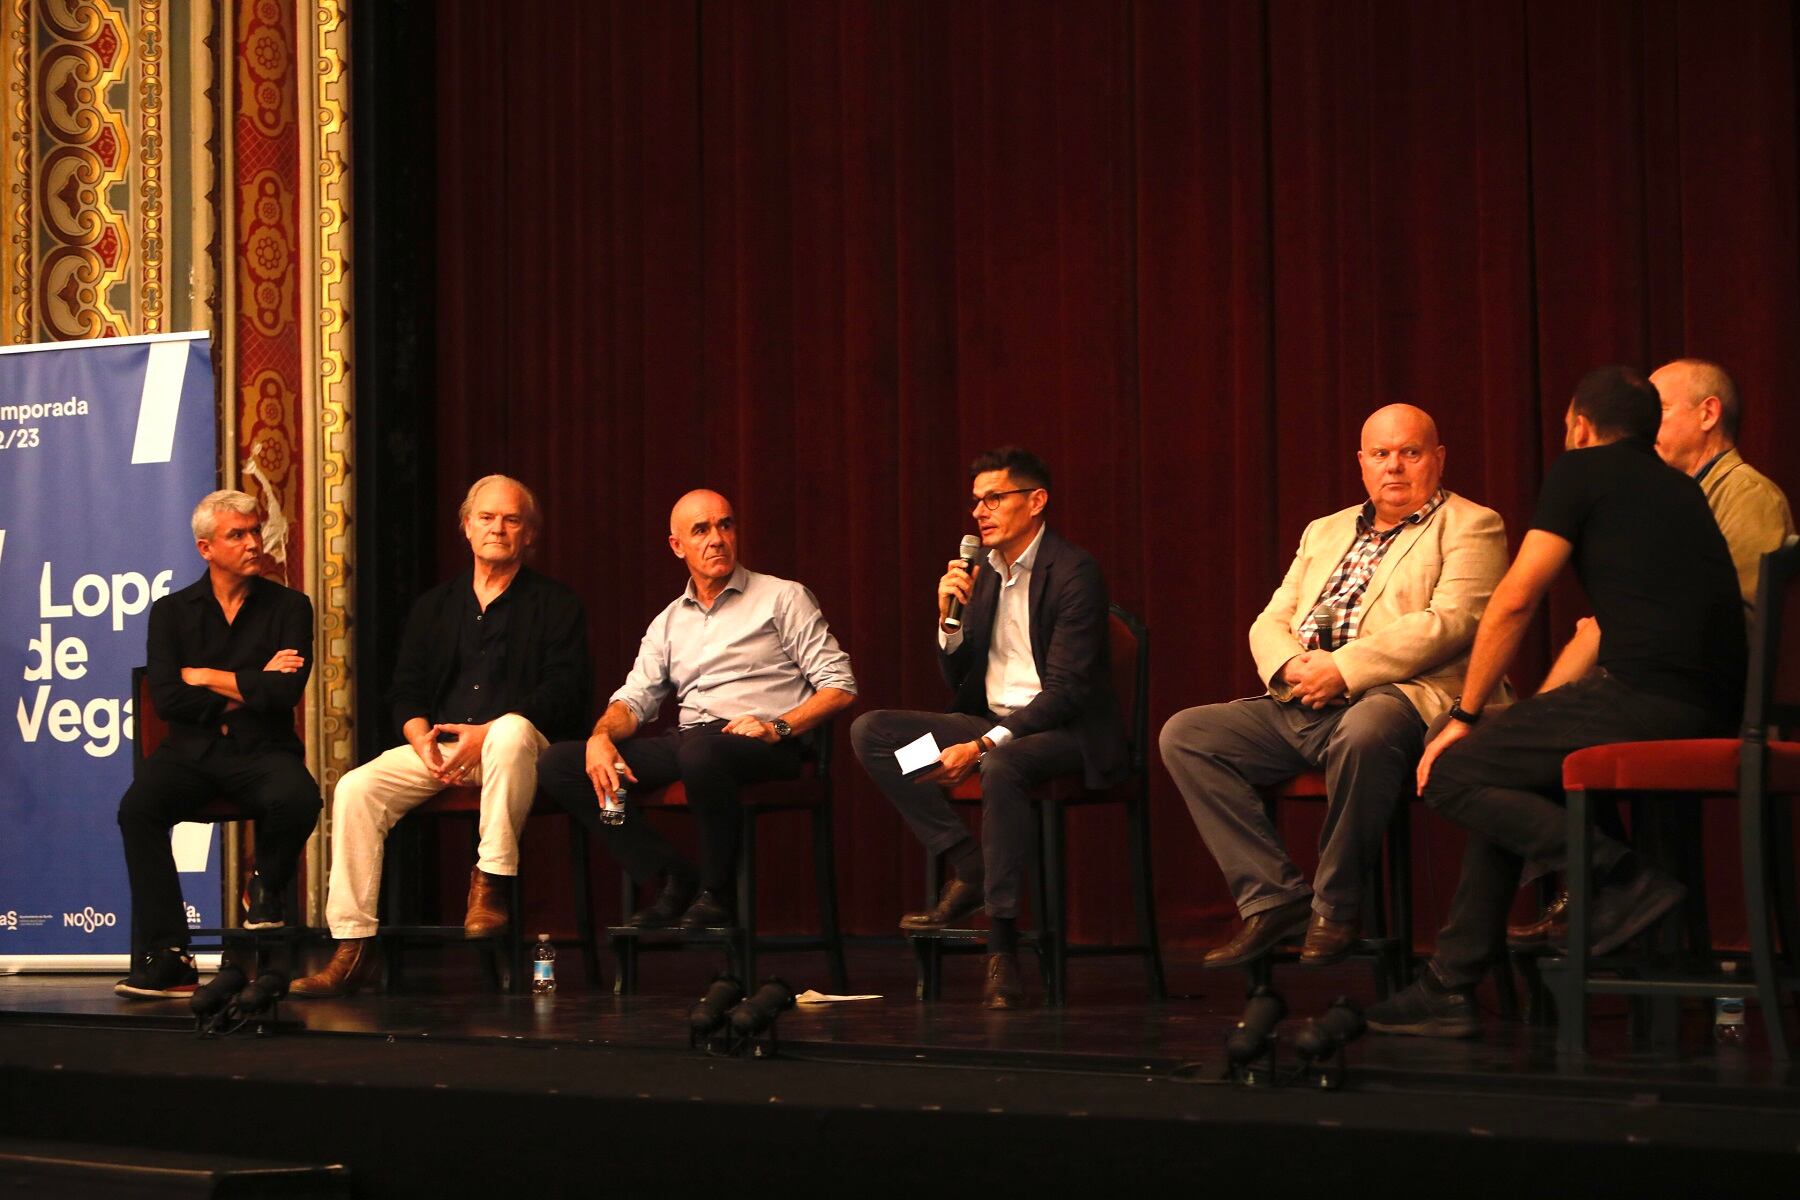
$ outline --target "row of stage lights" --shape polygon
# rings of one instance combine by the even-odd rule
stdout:
[[[1284,1077],[1277,1066],[1278,1026],[1288,1015],[1288,1006],[1278,991],[1264,982],[1251,990],[1242,1016],[1225,1041],[1228,1078],[1255,1087],[1302,1083],[1329,1090],[1343,1086],[1345,1073],[1343,1049],[1366,1032],[1366,1018],[1349,998],[1341,995],[1320,1018],[1309,1020],[1291,1040],[1300,1063]],[[720,973],[688,1013],[689,1047],[724,1056],[768,1057],[779,1051],[775,1028],[778,1018],[796,1005],[795,992],[785,981],[771,976],[751,994],[736,976]],[[199,1035],[206,1037],[229,1035],[248,1027],[261,1035],[279,1028],[278,1001],[287,994],[289,979],[281,970],[265,969],[252,982],[238,966],[226,963],[206,985],[197,989],[189,1001]]]

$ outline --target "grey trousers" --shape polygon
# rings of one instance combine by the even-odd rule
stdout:
[[[1413,791],[1411,778],[1423,748],[1423,721],[1406,696],[1391,684],[1371,689],[1351,704],[1317,710],[1265,696],[1186,709],[1168,720],[1159,736],[1162,758],[1184,797],[1196,826],[1224,874],[1243,918],[1312,895],[1314,912],[1333,921],[1348,921],[1359,915],[1365,869],[1379,859],[1383,836],[1399,798]],[[1311,888],[1292,863],[1256,789],[1323,766],[1327,783],[1327,810],[1320,836],[1318,871]]]
[[[991,918],[1017,918],[1024,868],[1031,854],[1035,827],[1029,791],[1045,779],[1082,770],[1083,763],[1078,739],[1067,729],[1054,729],[1013,739],[989,752],[981,761],[982,803],[982,846],[986,910]],[[970,834],[939,786],[901,776],[893,752],[929,731],[940,747],[978,739],[996,724],[992,718],[964,714],[893,710],[863,713],[851,726],[851,742],[857,757],[879,789],[890,800],[929,853],[942,854]]]

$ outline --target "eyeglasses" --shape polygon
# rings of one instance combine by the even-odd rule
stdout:
[[[1038,489],[1034,488],[1020,488],[993,492],[972,498],[975,505],[979,505],[990,511],[996,511],[1002,497],[1015,494],[1027,494]]]

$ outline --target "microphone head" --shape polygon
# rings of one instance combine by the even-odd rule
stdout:
[[[974,562],[980,553],[982,543],[979,537],[975,535],[966,535],[961,538],[959,553],[959,557],[966,562]]]

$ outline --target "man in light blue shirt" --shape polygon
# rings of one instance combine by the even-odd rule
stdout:
[[[642,929],[669,926],[698,929],[731,924],[739,833],[738,788],[743,784],[798,776],[814,730],[851,704],[857,689],[848,656],[833,637],[812,594],[802,584],[748,570],[738,562],[736,517],[728,500],[714,491],[696,490],[681,497],[671,513],[670,547],[690,573],[686,588],[650,622],[627,680],[612,696],[588,739],[552,745],[539,761],[539,787],[587,824],[638,883],[663,883],[656,901],[627,922]],[[701,847],[697,872],[652,825],[633,816],[616,825],[600,821],[599,806],[621,789],[660,787],[681,780],[698,822]],[[635,738],[672,695],[678,704],[678,729],[662,736]]]

